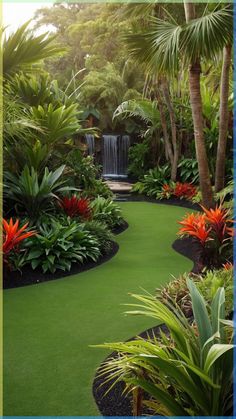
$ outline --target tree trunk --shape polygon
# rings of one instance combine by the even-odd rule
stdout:
[[[162,102],[160,94],[158,90],[156,92],[156,97],[158,102],[158,106],[159,110],[161,123],[163,134],[165,149],[166,155],[168,155],[168,159],[170,160],[171,166],[172,168],[174,158],[171,144],[169,137],[167,128],[167,124]]]
[[[189,70],[189,78],[190,100],[191,105],[194,129],[194,133],[196,154],[198,164],[200,187],[202,195],[202,200],[204,205],[208,208],[212,207],[214,205],[213,200],[213,195],[210,177],[209,167],[204,138],[202,103],[200,85],[200,76],[201,70],[200,61],[199,59],[192,63],[191,64]],[[186,21],[188,23],[190,20],[195,19],[195,5],[192,3],[186,3],[185,1],[184,5]]]
[[[173,105],[170,96],[169,88],[167,84],[166,80],[162,79],[162,89],[167,108],[169,113],[171,128],[172,139],[173,153],[173,162],[171,170],[171,179],[172,181],[176,181],[177,172],[179,155],[176,124],[175,113]]]
[[[217,150],[217,155],[215,177],[215,191],[218,192],[224,188],[225,172],[225,166],[226,150],[228,129],[229,111],[228,106],[229,84],[229,80],[231,61],[231,45],[229,45],[224,48],[222,70],[221,76],[220,97],[220,106],[219,129],[219,136]]]

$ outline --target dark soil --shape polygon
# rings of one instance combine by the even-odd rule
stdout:
[[[133,416],[132,405],[132,398],[131,394],[124,396],[123,392],[125,388],[123,381],[115,384],[111,391],[106,394],[106,393],[113,383],[114,381],[104,384],[106,377],[98,378],[99,370],[98,368],[93,384],[93,392],[94,398],[100,412],[103,416]],[[167,334],[168,334],[168,330],[165,325],[161,325],[142,332],[139,336],[147,340],[148,334],[150,337],[154,336],[158,338],[160,335],[160,330]],[[107,357],[105,361],[117,357],[117,353],[115,352]],[[142,414],[148,415],[150,412],[148,408],[144,408]],[[147,399],[149,395],[145,394],[145,399]],[[129,339],[130,340],[137,338],[135,337]]]
[[[30,265],[23,267],[21,272],[19,271],[11,271],[7,269],[4,270],[3,279],[3,288],[7,289],[20,287],[58,279],[68,276],[77,274],[82,272],[96,267],[106,262],[112,258],[119,250],[119,246],[116,242],[112,241],[110,249],[107,253],[102,255],[97,262],[92,261],[88,261],[83,264],[73,264],[70,271],[65,271],[58,270],[53,274],[49,272],[43,273],[39,267],[34,270],[33,271]],[[122,224],[113,229],[113,234],[117,235],[125,231],[128,227],[128,223],[123,220]]]
[[[192,273],[197,274],[201,273],[202,270],[204,266],[202,252],[201,246],[192,237],[186,237],[188,238],[176,239],[172,245],[172,248],[177,252],[193,261],[194,265],[191,271]]]
[[[82,272],[96,267],[108,261],[118,252],[119,246],[117,243],[112,241],[110,251],[106,254],[102,255],[97,262],[92,261],[88,261],[84,264],[72,264],[71,270],[66,272],[59,270],[53,274],[49,272],[44,274],[39,267],[34,270],[28,265],[22,268],[22,272],[17,271],[13,271],[13,272],[5,270],[3,277],[3,289],[15,288],[39,283],[62,278],[70,275],[74,275]]]
[[[141,202],[145,202],[143,201],[159,204],[168,205],[172,205],[176,206],[183,207],[194,210],[201,211],[201,206],[200,208],[199,204],[195,204],[188,200],[184,199],[173,198],[167,199],[158,200],[153,198],[147,197],[146,195],[138,194],[134,194],[132,193],[125,198],[126,201]],[[117,197],[120,195],[116,193]]]

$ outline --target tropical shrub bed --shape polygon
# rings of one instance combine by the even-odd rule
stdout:
[[[98,130],[92,127],[88,128],[82,118],[83,109],[79,109],[77,90],[70,79],[66,88],[62,88],[48,73],[39,71],[37,75],[34,69],[43,59],[60,53],[60,47],[54,46],[52,37],[36,37],[25,23],[19,30],[4,39],[4,78],[3,83],[5,103],[4,114],[4,147],[3,230],[3,243],[4,273],[9,278],[9,272],[18,271],[24,275],[24,269],[31,269],[44,274],[70,271],[75,264],[79,266],[92,262],[97,262],[112,251],[114,237],[112,232],[125,225],[119,206],[112,201],[113,195],[101,176],[101,168],[95,161],[93,157],[86,154],[81,141],[86,133],[97,135]],[[32,44],[34,52],[29,53],[27,46]],[[8,52],[14,50],[14,54]],[[21,52],[20,58],[17,53]]]

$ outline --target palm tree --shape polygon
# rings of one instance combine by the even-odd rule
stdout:
[[[201,59],[215,59],[224,46],[232,43],[233,25],[233,9],[232,5],[226,5],[221,8],[217,7],[210,14],[207,6],[201,17],[196,19],[195,10],[195,5],[192,3],[184,3],[186,23],[179,24],[171,19],[169,21],[153,17],[150,20],[150,30],[147,32],[133,33],[125,35],[125,40],[132,56],[145,64],[147,71],[160,74],[168,74],[171,76],[175,76],[178,70],[180,62],[182,66],[189,69],[189,82],[190,98],[194,128],[195,146],[198,163],[200,184],[204,205],[208,207],[213,206],[213,197],[205,143],[204,138],[202,108],[200,85],[201,63]]]
[[[215,177],[215,191],[218,192],[224,188],[225,166],[226,148],[228,128],[229,110],[228,104],[229,88],[229,79],[231,63],[231,51],[232,47],[229,43],[224,49],[223,56],[223,61],[221,77],[221,82],[220,91],[221,89],[220,98],[220,108],[219,131],[219,135],[217,151],[217,155]]]
[[[48,33],[37,36],[34,35],[33,31],[28,28],[30,21],[28,21],[17,29],[17,31],[9,35],[4,37],[2,49],[3,57],[3,74],[4,78],[8,78],[13,75],[22,70],[27,71],[31,71],[35,68],[32,65],[54,55],[62,52],[62,48],[60,48],[53,43],[55,36],[48,36]]]

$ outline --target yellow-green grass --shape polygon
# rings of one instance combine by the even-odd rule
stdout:
[[[96,369],[107,354],[105,350],[92,348],[88,345],[112,341],[120,341],[125,340],[154,325],[153,321],[140,317],[124,316],[122,303],[133,302],[128,294],[142,292],[141,288],[154,293],[156,288],[170,280],[171,276],[191,270],[192,262],[174,251],[171,246],[176,237],[178,226],[177,222],[188,210],[178,207],[140,202],[127,202],[121,204],[124,216],[130,227],[117,237],[120,248],[117,254],[109,261],[91,270],[61,279],[30,286],[4,291],[4,415],[15,416],[58,416],[99,415],[92,393],[92,384]]]

